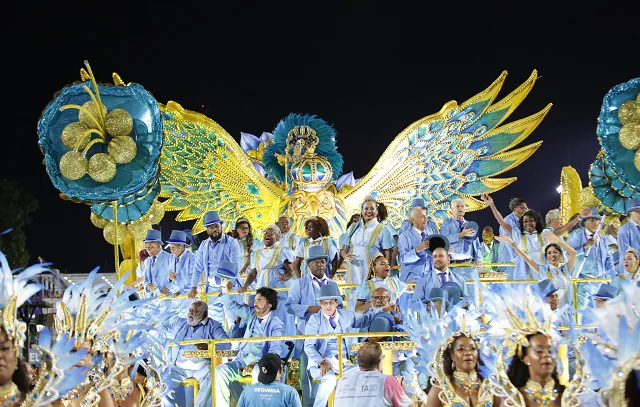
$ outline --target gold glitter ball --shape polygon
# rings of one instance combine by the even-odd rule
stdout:
[[[152,205],[147,215],[147,218],[151,224],[158,224],[162,219],[164,215],[165,211],[163,206],[160,202],[156,200]]]
[[[76,144],[82,135],[89,129],[84,123],[78,122],[74,122],[67,125],[63,130],[61,136],[62,141],[65,146],[71,150],[75,149]],[[82,142],[78,147],[80,150],[84,149],[91,139],[91,135],[86,135]]]
[[[119,164],[123,164],[131,162],[135,157],[137,153],[137,149],[135,141],[131,137],[125,136],[112,138],[108,146],[108,154],[113,158],[115,162]]]
[[[144,218],[132,222],[127,225],[127,229],[132,236],[135,241],[142,241],[146,236],[147,231],[152,228],[150,223]]]
[[[99,127],[86,113],[81,110],[79,110],[78,120],[84,124],[89,128],[98,129]],[[89,111],[94,118],[100,123],[100,117],[97,110],[96,105],[93,101],[87,101],[82,107]],[[102,112],[104,118],[107,114],[107,108],[102,104]]]
[[[90,219],[93,225],[101,229],[103,229],[109,222],[109,221],[99,216],[92,212],[91,211],[90,218]]]
[[[66,178],[70,180],[77,180],[83,177],[87,172],[88,163],[87,159],[83,156],[81,152],[69,151],[62,156],[59,164],[62,175]]]
[[[592,187],[588,186],[580,191],[579,196],[580,208],[583,209],[594,206],[596,206],[600,203],[595,194]]]
[[[107,133],[114,137],[128,136],[131,132],[133,127],[133,121],[131,116],[126,110],[122,109],[115,109],[107,114],[105,121],[105,125]]]
[[[97,153],[92,156],[89,160],[88,173],[95,181],[104,183],[109,181],[115,177],[116,173],[116,163],[110,155],[103,153]]]
[[[622,146],[627,149],[632,150],[638,150],[640,147],[640,124],[633,123],[629,123],[624,125],[620,131],[619,135],[619,139]]]
[[[115,241],[115,229],[114,222],[110,222],[103,228],[103,236],[107,242],[113,245]],[[118,235],[118,244],[123,244],[125,240],[127,232],[126,227],[122,224],[118,223],[118,227],[117,231]]]
[[[618,110],[618,117],[621,123],[625,125],[632,123],[640,123],[640,104],[633,101],[628,101],[623,103]]]

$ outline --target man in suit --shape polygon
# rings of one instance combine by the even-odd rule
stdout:
[[[278,308],[277,292],[271,288],[265,287],[258,289],[254,300],[253,312],[248,305],[238,303],[229,293],[232,286],[230,280],[222,279],[221,284],[221,301],[226,310],[242,320],[230,330],[232,337],[242,337],[246,338],[284,336],[284,325],[273,312]],[[244,376],[252,375],[257,378],[257,373],[254,368],[259,360],[268,353],[272,353],[282,356],[284,347],[281,341],[266,341],[262,342],[244,342],[239,344],[237,357],[231,362],[218,365],[215,372],[216,388],[216,406],[221,407],[228,406],[230,399],[229,385],[233,382]]]
[[[173,230],[168,240],[170,250],[173,257],[173,262],[169,267],[169,271],[168,278],[170,282],[168,295],[176,296],[182,294],[187,294],[191,287],[191,281],[195,259],[196,256],[190,250],[186,250],[187,244],[187,236],[185,232],[178,230]],[[189,307],[190,300],[186,299],[180,300],[174,299],[171,303],[171,310],[178,312],[182,318]]]
[[[170,288],[169,271],[173,262],[173,256],[167,252],[162,250],[163,243],[161,239],[161,231],[150,229],[147,234],[144,240],[145,245],[145,249],[150,256],[145,259],[143,267],[144,271],[144,286],[149,295],[167,294]]]
[[[429,242],[426,237],[430,235],[427,229],[427,215],[423,208],[416,206],[409,211],[409,220],[412,226],[404,231],[400,236],[398,242],[398,252],[399,262],[401,266],[399,278],[404,282],[415,282],[421,279],[430,267],[432,260],[428,251],[429,247]]]
[[[466,281],[464,274],[449,268],[450,261],[448,253],[445,248],[438,248],[433,251],[433,267],[422,279],[417,282],[413,296],[412,307],[416,307],[418,303],[423,302],[427,299],[431,289],[435,287],[440,288],[445,283],[451,281],[456,283],[462,288],[465,293]]]
[[[356,314],[349,310],[337,306],[343,301],[338,286],[333,281],[321,287],[318,299],[322,311],[311,316],[307,322],[305,335],[312,335],[334,333],[346,333],[352,328],[359,328],[368,327],[372,319],[378,312],[371,312],[364,314]],[[308,372],[312,377],[320,382],[313,406],[318,407],[325,407],[331,393],[335,387],[340,366],[338,350],[338,342],[336,338],[320,338],[316,339],[305,339],[304,350],[309,360]],[[348,359],[349,351],[343,339],[342,350],[342,368],[343,372],[356,368]]]

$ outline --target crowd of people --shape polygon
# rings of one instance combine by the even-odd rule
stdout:
[[[105,297],[92,289],[92,276],[81,288],[69,288],[58,310],[56,331],[77,338],[73,350],[87,350],[75,368],[93,366],[64,405],[89,405],[93,396],[100,405],[162,405],[239,406],[389,406],[489,406],[596,405],[609,402],[608,382],[593,371],[586,375],[580,346],[570,346],[563,372],[569,379],[561,383],[556,367],[562,364],[558,346],[579,343],[572,337],[579,324],[599,350],[618,340],[601,326],[603,318],[618,319],[604,312],[612,304],[633,305],[640,261],[640,200],[631,201],[621,228],[606,224],[596,208],[586,208],[564,225],[557,209],[543,217],[519,197],[508,202],[511,213],[503,217],[490,196],[482,196],[500,226],[499,234],[466,218],[466,203],[460,198],[451,201],[451,217],[437,223],[421,198],[414,200],[404,222],[396,229],[387,220],[384,204],[368,197],[341,236],[331,236],[327,222],[318,216],[305,220],[303,237],[291,232],[291,219],[284,214],[257,237],[248,219],[238,219],[225,234],[225,223],[214,210],[203,215],[208,237],[194,249],[191,235],[174,229],[165,243],[159,230],[148,230],[133,286],[113,288]],[[417,344],[417,349],[393,351],[392,372],[382,372],[382,342],[409,338]],[[207,340],[219,340],[214,349],[237,351],[212,369],[210,357],[194,356],[194,351],[205,349]],[[478,281],[486,273],[521,283],[486,286]],[[108,341],[99,336],[112,336],[108,321],[121,325],[124,318],[130,328]],[[299,384],[286,379],[291,359],[299,361]],[[635,375],[630,373],[626,399],[633,400],[638,390]],[[17,335],[5,324],[0,334],[0,346]],[[406,336],[370,339],[367,332],[395,332]],[[97,394],[90,394],[91,381],[105,383]],[[137,355],[131,346],[153,342]],[[639,318],[637,312],[626,319],[627,327]],[[288,341],[277,338],[301,335],[307,338]],[[91,314],[89,322],[73,323]],[[190,378],[197,381],[196,388],[187,385]],[[21,388],[22,400],[29,389]]]

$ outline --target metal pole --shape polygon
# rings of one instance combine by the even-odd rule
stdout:
[[[118,232],[118,219],[117,215],[118,211],[118,206],[117,201],[113,201],[112,205],[113,207],[114,234],[114,263],[116,278],[118,281],[120,277],[119,268],[119,255]]]

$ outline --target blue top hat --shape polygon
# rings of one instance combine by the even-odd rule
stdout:
[[[474,221],[468,221],[466,225],[465,226],[466,229],[471,229],[475,230],[475,234],[471,236],[465,237],[465,239],[471,241],[471,240],[475,240],[478,236],[479,230],[479,225]]]
[[[451,304],[456,304],[461,301],[462,293],[462,289],[459,284],[452,281],[449,281],[442,284],[441,288],[446,292],[448,300]]]
[[[185,245],[187,244],[186,239],[186,233],[182,231],[178,230],[173,230],[168,240],[166,241],[169,243],[181,244]]]
[[[234,263],[226,261],[221,261],[213,273],[221,278],[232,280],[237,279],[237,265]]]
[[[443,289],[438,287],[435,287],[431,288],[427,297],[423,302],[425,303],[433,301],[444,301],[444,300],[447,295],[446,291]]]
[[[536,284],[536,288],[543,297],[546,297],[558,291],[558,288],[556,288],[552,281],[548,279],[546,279],[541,281]]]
[[[161,232],[157,230],[152,229],[148,231],[146,236],[143,240],[143,242],[158,242],[163,245],[163,243],[161,239]]]
[[[596,219],[601,219],[601,216],[598,211],[596,207],[590,207],[589,209],[590,213],[589,215],[582,218],[581,222],[581,226],[584,226],[585,221],[589,219],[593,219],[598,218]]]
[[[425,204],[424,199],[420,198],[416,198],[412,200],[411,209],[415,208],[416,207],[424,208],[426,207]]]
[[[612,299],[616,297],[619,291],[616,287],[610,284],[602,284],[599,289],[597,293],[595,294],[595,298],[599,298],[601,299],[608,300]]]
[[[338,285],[334,282],[328,282],[320,288],[319,296],[316,299],[318,302],[324,300],[336,299],[340,304],[342,301],[342,297],[340,293]]]
[[[393,332],[395,324],[394,320],[393,315],[387,312],[378,312],[372,319],[369,326],[369,332]]]
[[[204,226],[206,227],[216,223],[223,223],[223,222],[220,218],[217,211],[210,211],[205,213],[204,218]]]
[[[629,216],[630,216],[630,212],[634,211],[635,210],[640,210],[640,199],[636,199],[631,199],[627,204],[628,210],[627,208],[626,215]]]
[[[325,253],[324,248],[320,245],[316,245],[318,246],[311,246],[308,251],[308,255],[306,259],[306,261],[307,265],[310,261],[318,259],[325,259],[328,263],[329,259],[329,258],[327,254]]]
[[[425,250],[428,254],[432,255],[434,250],[437,248],[444,248],[448,252],[450,248],[450,244],[449,240],[445,235],[439,234],[434,234],[427,236],[425,240],[430,241],[430,248]]]

